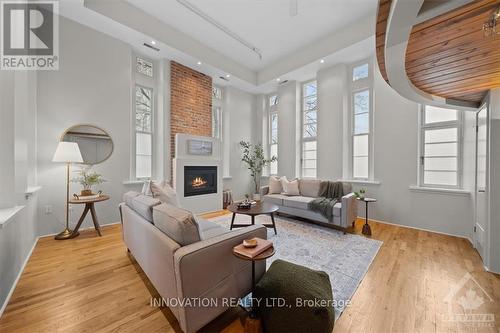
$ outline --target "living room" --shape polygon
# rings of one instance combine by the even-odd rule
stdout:
[[[240,1],[160,0],[138,1],[61,0],[57,1],[2,1],[2,46],[0,80],[0,229],[0,332],[106,331],[233,332],[363,332],[498,331],[500,271],[500,213],[496,204],[500,197],[500,152],[496,144],[500,132],[499,27],[500,0],[465,1],[327,0]],[[23,56],[24,41],[37,50]],[[28,21],[28,30],[11,28]]]

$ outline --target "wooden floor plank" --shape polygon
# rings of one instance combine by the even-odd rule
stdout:
[[[467,240],[418,230],[372,222],[373,239],[378,239],[384,242],[368,272],[358,288],[350,304],[335,325],[334,332],[499,332],[498,319],[500,315],[500,277],[485,271],[479,256]],[[157,292],[123,244],[120,225],[103,227],[103,237],[98,237],[93,230],[83,231],[81,237],[66,241],[56,241],[49,237],[40,239],[24,271],[4,314],[0,319],[0,332],[181,332],[178,324],[168,308],[150,307],[151,297],[159,297]],[[495,327],[473,327],[445,319],[450,311],[445,299],[450,290],[467,272],[471,275],[494,300],[481,305],[485,312],[495,314]],[[206,327],[203,331],[209,332],[242,333],[244,314],[236,308],[224,314]],[[351,232],[361,234],[363,221],[357,221],[356,227]],[[204,216],[210,218],[228,214],[226,210]],[[454,301],[450,307],[459,314],[462,308]]]

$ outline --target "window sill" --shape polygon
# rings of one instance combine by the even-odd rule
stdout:
[[[143,185],[144,183],[144,181],[138,180],[126,180],[128,181],[123,181],[123,185]]]
[[[346,182],[355,184],[372,185],[380,185],[381,183],[380,181],[372,180],[368,180],[350,179],[342,179],[339,181],[344,182]]]
[[[3,229],[7,224],[11,222],[16,215],[26,207],[24,206],[15,206],[15,207],[4,209],[0,209],[0,229]]]
[[[440,188],[426,187],[425,187],[413,185],[409,187],[409,190],[414,192],[431,193],[450,195],[470,196],[471,192],[469,190],[457,189]]]

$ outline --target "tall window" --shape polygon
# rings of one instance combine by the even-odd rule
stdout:
[[[432,186],[456,188],[461,186],[461,180],[460,178],[462,161],[461,158],[461,149],[462,115],[459,111],[431,106],[424,106],[422,109],[421,135],[420,168],[420,185],[425,186]]]
[[[370,179],[370,174],[371,152],[370,146],[371,136],[371,112],[372,108],[371,101],[371,77],[368,62],[352,68],[352,98],[351,103],[352,107],[351,130],[352,140],[351,145],[352,161],[351,159],[352,167],[351,171],[353,179]]]
[[[315,178],[317,175],[317,81],[311,81],[303,84],[302,89],[302,147],[301,165],[302,177],[308,177]]]
[[[212,135],[214,138],[221,139],[222,137],[222,89],[213,85],[212,90]]]
[[[153,149],[152,145],[153,141],[153,90],[142,86],[136,85],[135,88],[135,116],[136,162],[136,166],[135,170],[137,179],[149,179],[152,175],[152,153]]]
[[[277,95],[270,96],[268,101],[269,103],[269,122],[270,126],[269,141],[269,155],[270,157],[274,156],[278,157],[278,117],[277,108],[278,100]],[[271,175],[276,175],[278,172],[278,161],[276,161],[271,163],[269,171]]]

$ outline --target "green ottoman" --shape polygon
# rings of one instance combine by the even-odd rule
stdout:
[[[332,290],[329,277],[325,272],[314,270],[282,260],[276,260],[271,265],[269,269],[255,287],[255,293],[257,311],[262,323],[265,333],[288,333],[298,332],[332,333],[335,317]]]

